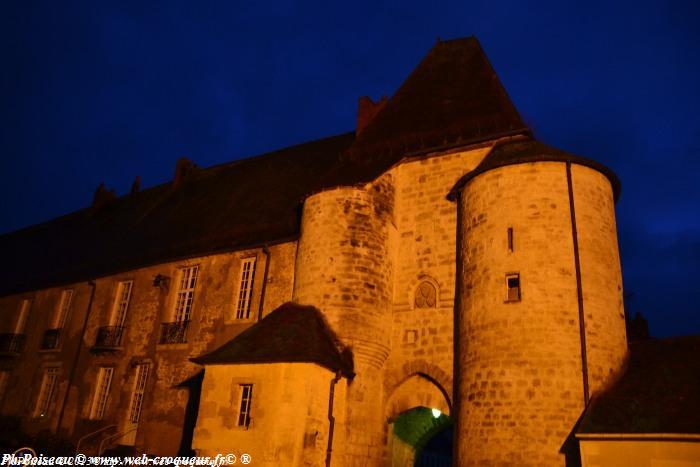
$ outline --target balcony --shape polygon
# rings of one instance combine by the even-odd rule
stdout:
[[[186,334],[189,322],[190,321],[175,321],[177,322],[163,323],[161,325],[161,331],[159,344],[163,345],[168,344],[177,344],[186,342]]]
[[[25,336],[22,334],[6,333],[0,333],[0,356],[6,356],[15,357],[19,355],[22,350],[25,339]]]
[[[57,328],[55,329],[49,329],[45,331],[41,344],[41,350],[53,350],[58,348],[61,329]]]
[[[97,335],[95,343],[91,349],[91,351],[95,352],[115,350],[120,348],[124,329],[122,326],[103,326],[98,329]]]

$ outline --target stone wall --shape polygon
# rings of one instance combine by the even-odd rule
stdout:
[[[393,252],[395,271],[393,279],[391,353],[388,361],[384,396],[387,400],[400,382],[417,373],[425,374],[435,380],[452,398],[454,289],[456,264],[456,206],[446,199],[447,193],[460,177],[472,170],[488,152],[488,146],[472,150],[437,155],[407,162],[391,170],[396,178],[396,213],[397,241]],[[436,295],[434,303],[421,303],[417,306],[415,296],[417,290],[425,281],[433,287]]]
[[[82,343],[61,425],[61,434],[75,440],[82,435],[111,424],[116,424],[117,428],[105,431],[105,435],[128,429],[127,417],[133,389],[136,363],[148,363],[150,368],[141,420],[135,441],[138,451],[173,456],[180,446],[189,391],[182,383],[197,374],[203,367],[190,362],[189,358],[211,351],[255,323],[260,315],[264,315],[291,298],[296,242],[269,246],[267,255],[262,249],[245,250],[162,264],[95,279],[95,291],[84,334],[83,330],[92,287],[85,282],[0,299],[2,310],[11,310],[0,332],[13,332],[15,311],[24,297],[34,300],[27,325],[24,349],[17,358],[2,360],[2,368],[11,370],[10,381],[0,408],[2,415],[21,416],[27,431],[56,428],[81,338]],[[180,267],[199,265],[199,271],[186,343],[159,345],[161,323],[172,321]],[[95,352],[93,348],[99,327],[109,325],[118,283],[125,280],[134,281],[121,346],[110,351]],[[73,303],[62,336],[62,343],[57,350],[39,351],[44,331],[50,327],[62,290],[74,289]],[[251,307],[251,319],[235,320],[241,260],[252,256],[257,257]],[[30,417],[37,398],[44,366],[60,366],[59,381],[48,416],[40,419]],[[100,366],[114,367],[114,373],[103,421],[88,420]],[[168,278],[160,287],[154,287],[153,280],[159,274]],[[129,435],[117,440],[127,444]],[[267,279],[263,278],[268,260]],[[92,438],[97,445],[101,436]],[[261,292],[266,281],[264,297]]]
[[[382,390],[383,366],[389,352],[391,319],[392,274],[393,270],[392,255],[395,235],[394,218],[394,182],[390,173],[370,185],[354,188],[341,188],[320,193],[306,199],[303,210],[301,234],[297,259],[294,298],[298,303],[317,306],[326,317],[331,328],[353,352],[356,376],[348,385],[346,423],[342,432],[343,440],[335,456],[340,465],[349,466],[379,465],[383,457],[386,437],[381,398]]]
[[[244,453],[250,454],[253,465],[267,466],[324,465],[328,445],[329,429],[328,409],[331,382],[335,375],[330,371],[312,363],[274,364],[212,365],[207,366],[203,384],[201,402],[193,446],[200,455],[214,457],[218,454],[234,453],[237,457]],[[239,384],[253,384],[253,393],[249,427],[238,426],[240,403]],[[340,401],[344,396],[345,379],[340,379],[335,388],[335,408],[344,406]],[[337,448],[339,444],[334,437],[333,446]]]
[[[461,405],[457,428],[459,465],[507,464],[526,465],[564,465],[564,457],[560,451],[584,407],[583,379],[573,239],[565,163],[539,162],[509,166],[489,171],[473,179],[461,190],[459,204],[460,289],[457,309],[460,335],[458,396]],[[576,197],[577,215],[595,216],[602,221],[583,235],[589,259],[582,261],[582,276],[586,276],[591,259],[611,251],[610,241],[615,240],[603,226],[609,225],[613,203],[610,185],[604,177],[577,177],[580,172],[577,166],[574,179],[577,192],[593,191],[596,195]],[[620,334],[606,341],[592,339],[610,355],[615,354],[614,365],[623,358],[624,326]],[[592,315],[607,323],[619,319],[619,305],[615,299],[605,304],[601,302]],[[507,300],[506,274],[517,273],[520,278],[520,300]],[[619,277],[598,291],[593,280],[584,281],[584,298],[606,293],[620,284]],[[513,228],[513,250],[508,245],[508,228]],[[592,211],[603,207],[609,210],[595,215]],[[593,252],[595,243],[601,246],[600,252]],[[613,327],[610,333],[620,333],[620,327]]]
[[[581,275],[585,314],[586,340],[589,382],[591,397],[602,390],[615,379],[627,353],[627,348],[621,270],[618,246],[614,204],[610,183],[604,175],[590,168],[573,164],[572,169],[572,177],[581,267]]]

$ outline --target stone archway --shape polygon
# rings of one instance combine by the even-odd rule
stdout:
[[[403,380],[393,391],[386,402],[386,416],[388,427],[387,439],[386,464],[393,467],[413,467],[417,454],[435,434],[452,424],[451,412],[453,407],[445,389],[435,380],[424,374],[416,373]]]

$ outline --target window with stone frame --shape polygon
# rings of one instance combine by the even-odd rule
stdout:
[[[520,301],[521,297],[521,290],[520,277],[519,273],[510,273],[506,275],[506,302],[513,302]]]
[[[237,421],[237,426],[248,428],[250,424],[253,390],[253,384],[239,384],[240,398],[239,409]]]
[[[100,367],[98,372],[94,394],[89,417],[92,420],[101,420],[103,419],[109,395],[114,368],[110,367]]]
[[[34,418],[43,418],[48,416],[55,390],[58,377],[59,369],[58,367],[48,367],[44,369],[40,388],[33,414]]]
[[[191,314],[195,289],[198,276],[199,268],[198,266],[184,267],[180,271],[180,279],[175,304],[174,317],[176,322],[189,322]]]
[[[251,318],[250,317],[252,301],[253,283],[255,273],[256,261],[256,257],[252,257],[244,258],[241,262],[241,267],[238,285],[238,289],[236,309],[236,319],[242,320]]]
[[[437,291],[435,286],[431,282],[427,281],[422,281],[418,286],[415,291],[414,298],[414,304],[415,308],[435,308],[437,303]]]
[[[61,297],[54,319],[53,329],[59,329],[63,328],[67,320],[70,310],[73,297],[73,289],[67,289],[62,291]]]
[[[117,284],[117,288],[111,316],[110,319],[110,326],[123,327],[126,317],[130,301],[131,293],[134,281],[128,280],[126,281],[121,281]]]

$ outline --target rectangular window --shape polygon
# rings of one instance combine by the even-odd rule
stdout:
[[[32,300],[28,299],[23,299],[20,306],[17,320],[15,324],[15,329],[14,334],[23,335],[25,331],[28,318],[32,303]]]
[[[62,292],[61,298],[56,314],[53,329],[59,329],[63,328],[67,319],[70,310],[73,294],[73,290],[67,289]]]
[[[518,301],[521,299],[520,282],[520,278],[518,273],[514,273],[510,274],[506,274],[506,278],[507,294],[506,301]]]
[[[90,413],[90,419],[95,420],[99,420],[103,419],[112,379],[114,368],[108,367],[101,367],[98,374],[96,386]]]
[[[47,416],[50,408],[58,376],[59,368],[55,367],[45,368],[40,389],[33,415],[35,418],[42,417],[42,418]]]
[[[123,327],[129,304],[133,281],[123,281],[118,284],[113,310],[111,321],[111,326]]]
[[[192,266],[180,270],[180,280],[176,299],[175,310],[175,321],[180,322],[189,321],[191,313],[196,282],[198,274],[198,266]]]
[[[237,425],[243,427],[249,427],[250,423],[250,414],[251,410],[252,400],[253,384],[239,384],[241,398],[240,396],[239,414],[238,418]]]
[[[236,319],[249,319],[251,308],[251,302],[253,287],[253,282],[255,271],[256,261],[256,257],[242,259],[241,267],[241,271],[239,283],[238,299],[236,307]]]
[[[149,369],[149,364],[139,364],[136,368],[135,378],[129,412],[129,421],[135,424],[139,422],[146,386]]]

